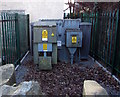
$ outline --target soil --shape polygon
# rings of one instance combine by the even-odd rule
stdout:
[[[84,79],[85,80],[94,80],[96,81],[102,86],[106,89],[109,95],[120,95],[120,83],[117,82],[112,76],[107,73],[100,67],[95,62],[90,66],[86,64],[86,65],[80,63],[78,64],[74,64],[72,65],[68,63],[69,64],[59,62],[58,64],[54,65],[53,66],[52,70],[46,71],[42,71],[38,70],[37,66],[33,63],[33,57],[29,54],[25,59],[24,61],[18,69],[16,74],[18,74],[18,72],[22,72],[22,69],[23,68],[26,68],[26,72],[24,73],[24,77],[21,78],[23,78],[21,81],[29,81],[31,80],[38,81],[40,85],[43,92],[47,95],[64,95],[73,96],[74,94],[74,97],[79,96],[79,97],[82,96],[83,88]],[[17,75],[16,75],[17,77],[21,75]],[[20,67],[22,66],[22,68]],[[20,68],[21,70],[19,70]],[[21,76],[23,76],[22,74]],[[20,82],[20,78],[19,81]]]

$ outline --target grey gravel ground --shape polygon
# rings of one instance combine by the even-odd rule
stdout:
[[[24,81],[24,77],[27,73],[27,69],[28,70],[26,66],[23,65],[19,66],[19,67],[16,71],[16,84],[20,84],[19,83]]]
[[[53,69],[50,71],[38,71],[35,64],[33,62],[33,57],[29,54],[25,59],[23,63],[20,66],[16,72],[16,75],[17,83],[21,82],[25,80],[27,81],[32,80],[38,81],[41,87],[43,92],[46,94],[51,95],[67,95],[72,96],[70,95],[81,96],[82,94],[83,84],[84,80],[93,80],[97,81],[100,85],[104,87],[110,95],[120,95],[120,84],[115,80],[108,74],[104,71],[103,71],[101,67],[99,67],[90,57],[88,60],[84,60],[79,63],[74,64],[72,65],[64,63],[60,63],[60,61],[57,65],[53,65]]]

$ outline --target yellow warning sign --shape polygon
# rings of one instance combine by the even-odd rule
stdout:
[[[72,36],[72,43],[77,43],[77,37],[76,36]]]
[[[47,30],[43,30],[42,33],[42,41],[47,41],[48,39],[48,31]]]
[[[47,44],[43,44],[43,50],[47,50]]]
[[[54,33],[52,33],[51,36],[54,37]]]

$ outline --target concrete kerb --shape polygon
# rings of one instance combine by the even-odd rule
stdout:
[[[98,64],[98,66],[102,67],[103,70],[110,75],[112,75],[112,76],[120,85],[120,81],[116,76],[111,74],[111,72],[110,72],[104,67],[96,60],[92,57],[90,55],[89,57]]]
[[[27,51],[27,52],[23,58],[21,59],[20,64],[21,64],[29,53],[29,51]],[[18,64],[15,69],[15,71],[19,68],[19,64]]]

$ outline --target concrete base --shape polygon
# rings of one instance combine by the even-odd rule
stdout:
[[[52,68],[51,61],[51,57],[39,57],[39,69],[42,70],[51,70]]]
[[[108,97],[109,97],[107,91],[100,85],[95,81],[91,80],[86,80],[84,81],[83,92],[83,97],[89,97],[87,96],[96,97],[101,97],[99,96],[103,97],[101,96]]]

